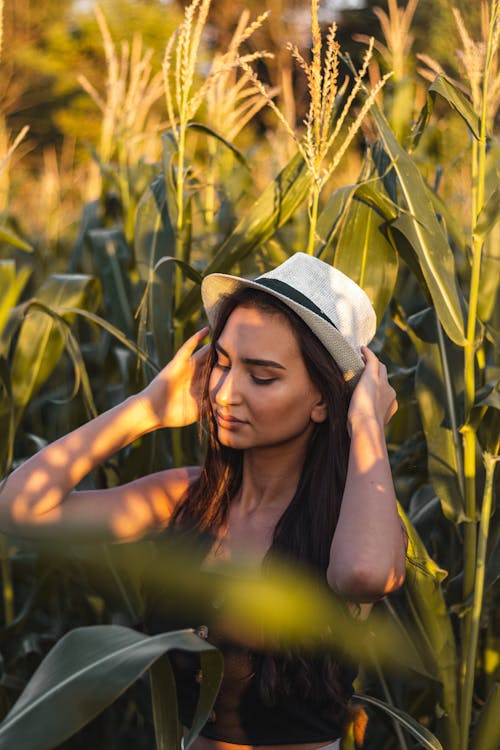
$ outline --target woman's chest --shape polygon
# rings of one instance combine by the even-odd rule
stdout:
[[[248,519],[239,517],[238,514],[231,514],[226,525],[218,531],[215,539],[201,567],[205,570],[222,562],[231,562],[237,564],[241,563],[252,568],[259,568],[272,543],[276,520],[267,515]]]

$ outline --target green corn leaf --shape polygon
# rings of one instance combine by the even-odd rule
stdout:
[[[130,338],[133,328],[132,315],[130,307],[131,289],[127,269],[130,259],[130,254],[126,239],[121,229],[114,229],[101,228],[89,230],[88,236],[95,258],[99,276],[102,282],[105,302],[110,320]]]
[[[121,330],[117,328],[103,318],[83,308],[76,308],[65,306],[53,308],[54,312],[60,315],[79,316],[96,325],[109,333],[118,341],[129,350],[136,355],[139,360],[145,363],[156,373],[160,370],[158,366],[149,356],[150,355],[134,342],[126,337]]]
[[[427,444],[429,477],[441,504],[442,510],[446,517],[456,523],[466,520],[463,505],[463,494],[459,479],[462,474],[461,463],[461,448],[458,442],[458,427],[461,421],[457,412],[457,394],[464,388],[459,376],[462,371],[461,352],[446,345],[444,337],[440,338],[439,323],[432,307],[408,318],[409,332],[419,357],[415,378],[415,388],[421,420]],[[447,360],[443,364],[443,356]]]
[[[150,667],[150,680],[156,741],[156,750],[171,750],[172,747],[181,748],[182,729],[177,712],[171,709],[178,705],[175,679],[168,655],[163,655]]]
[[[334,265],[361,286],[370,298],[379,323],[392,296],[398,272],[398,256],[392,244],[388,241],[384,229],[385,222],[376,211],[362,201],[355,198],[346,212],[339,235],[335,252]]]
[[[404,591],[411,613],[410,626],[413,637],[419,645],[421,657],[428,670],[441,684],[442,693],[440,702],[444,710],[443,715],[439,720],[440,731],[446,750],[458,750],[459,745],[458,726],[457,683],[457,657],[453,630],[440,582],[446,577],[446,571],[442,570],[430,557],[422,541],[403,510],[399,507],[399,514],[404,522],[408,535],[408,555],[407,573]]]
[[[436,97],[439,96],[446,100],[450,107],[460,115],[475,138],[479,140],[480,136],[480,118],[474,110],[470,102],[456,86],[452,81],[442,74],[438,74],[428,90],[426,103],[416,124],[414,130],[412,146],[412,150],[417,146],[424,131],[428,124],[433,110]]]
[[[418,740],[421,745],[429,750],[444,750],[438,739],[427,729],[405,712],[385,702],[374,697],[362,694],[354,694],[354,700],[372,705],[389,715],[393,719],[397,721],[406,731]]]
[[[5,243],[18,248],[24,251],[29,253],[33,252],[33,247],[20,238],[13,232],[4,226],[0,226],[0,242]]]
[[[87,237],[89,230],[98,229],[102,227],[102,208],[100,199],[96,199],[85,204],[83,208],[78,235],[75,242],[71,255],[69,259],[68,270],[71,273],[78,273],[82,268],[84,259],[84,255],[87,244]]]
[[[485,323],[493,321],[496,314],[498,321],[498,311],[500,307],[500,221],[500,191],[497,187],[491,194],[480,214],[474,232],[478,239],[483,242],[481,268],[481,273],[478,304],[478,318]],[[492,170],[492,176],[497,179],[496,171]]]
[[[378,126],[386,153],[397,175],[406,211],[392,224],[392,230],[402,233],[410,245],[417,260],[441,322],[451,340],[460,345],[464,344],[464,324],[453,255],[441,226],[436,217],[432,204],[428,198],[425,184],[414,162],[397,141],[382,113],[375,104],[372,112]]]
[[[0,444],[0,477],[4,477],[10,469],[12,463],[15,433],[14,408],[14,404],[9,367],[6,359],[0,356],[0,430],[2,437]]]
[[[177,227],[177,200],[174,161],[178,150],[176,142],[172,131],[168,131],[162,135],[162,155],[163,175],[165,186],[165,194],[166,208],[168,211],[170,225],[174,228]]]
[[[157,270],[157,264],[162,256],[175,254],[175,233],[170,218],[169,207],[167,203],[166,179],[161,174],[149,186],[143,195],[137,207],[134,248],[136,264],[141,280],[146,284],[141,310],[138,341],[143,342],[147,328],[152,332],[158,362],[164,364],[172,358],[174,286],[175,270],[171,264]]]
[[[483,207],[479,216],[475,227],[473,233],[480,241],[484,241],[485,238],[491,231],[500,218],[500,189],[497,187],[491,195]]]
[[[0,335],[2,334],[12,312],[12,308],[16,305],[29,277],[31,272],[29,268],[25,267],[16,272],[15,260],[0,260]],[[10,336],[4,343],[0,337],[0,353],[7,354],[7,349],[10,343]]]
[[[395,220],[399,213],[398,207],[389,197],[378,181],[374,182],[370,180],[359,185],[356,190],[356,198],[375,209],[385,221],[389,222]]]
[[[480,714],[472,740],[472,750],[497,750],[500,745],[500,723],[499,719],[500,711],[500,681],[494,683],[487,700]]]
[[[190,631],[177,631],[149,637],[122,626],[107,625],[78,628],[70,632],[60,640],[43,660],[19,698],[0,725],[0,749],[25,748],[32,750],[49,750],[71,736],[108,706],[161,657],[174,648],[200,653],[204,678],[200,686],[200,697],[191,732],[185,746],[187,750],[208,717],[219,687],[222,674],[222,656],[216,649]],[[168,742],[169,749],[176,750],[175,735]],[[170,711],[177,712],[176,706],[170,705]],[[169,729],[176,726],[171,722]]]
[[[317,234],[321,243],[315,254],[336,267],[358,283],[368,295],[380,320],[391,298],[397,275],[398,257],[393,245],[387,238],[385,227],[387,211],[392,219],[398,215],[390,200],[382,192],[380,183],[377,191],[373,185],[362,182],[361,184],[334,190],[318,219]]]
[[[97,416],[97,412],[94,401],[89,378],[84,360],[77,341],[73,335],[70,328],[70,323],[49,307],[37,301],[31,301],[26,305],[26,309],[34,310],[38,310],[45,314],[60,324],[60,329],[63,334],[65,343],[65,347],[73,363],[75,378],[73,392],[69,400],[73,398],[79,390],[81,390],[84,404],[89,418],[93,418]],[[53,399],[53,403],[58,403],[57,399]]]
[[[228,140],[211,128],[203,124],[195,122],[189,122],[187,128],[203,133],[215,139],[226,147],[233,155],[240,164],[248,170],[250,170],[249,165],[242,153]]]
[[[342,223],[346,215],[348,209],[354,198],[358,186],[352,185],[336,189],[332,192],[318,218],[316,230],[316,239],[315,255],[328,263],[333,264],[336,244],[341,229]]]
[[[205,274],[216,272],[230,272],[235,264],[272,237],[275,231],[290,218],[307,197],[311,184],[311,176],[301,156],[297,153],[277,177],[264,191],[260,197],[238,224],[231,234],[224,242],[205,269]],[[176,312],[176,317],[181,322],[187,320],[200,305],[200,291],[197,285],[186,296]]]
[[[498,327],[500,304],[500,223],[496,222],[492,226],[485,238],[481,266],[481,273],[478,304],[478,317],[484,323],[492,323]],[[497,347],[500,337],[496,336],[494,342]]]
[[[161,257],[155,266],[154,271],[157,272],[161,266],[168,263],[176,265],[179,267],[185,276],[199,285],[201,284],[202,278],[201,274],[194,268],[186,262],[172,256]]]
[[[16,423],[18,423],[27,404],[53,371],[65,347],[65,337],[57,321],[40,310],[34,310],[29,312],[22,324],[13,357],[11,371],[12,389],[16,412]],[[91,309],[98,304],[98,285],[96,280],[88,275],[53,274],[38,291],[37,299],[52,309],[59,307],[86,307]],[[75,318],[70,311],[64,311],[63,316],[69,323]]]

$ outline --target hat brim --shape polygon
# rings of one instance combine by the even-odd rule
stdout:
[[[335,327],[313,312],[294,300],[281,293],[268,288],[258,282],[226,274],[212,273],[204,278],[201,287],[202,299],[210,327],[215,327],[219,307],[225,297],[243,288],[249,288],[261,291],[280,300],[292,310],[303,320],[324,346],[340,368],[346,381],[353,387],[364,369],[364,362],[359,352],[355,350]]]

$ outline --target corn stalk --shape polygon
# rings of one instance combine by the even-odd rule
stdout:
[[[472,161],[473,197],[472,263],[466,336],[464,351],[464,405],[465,423],[463,429],[465,508],[467,519],[465,528],[463,597],[465,602],[474,592],[474,607],[466,612],[463,625],[462,654],[459,677],[461,694],[461,748],[466,750],[472,711],[472,696],[475,672],[474,667],[477,649],[477,633],[482,595],[478,591],[478,574],[484,576],[484,559],[488,528],[487,522],[484,518],[485,507],[492,497],[484,494],[481,515],[481,537],[477,550],[476,463],[476,437],[477,429],[472,422],[471,415],[476,390],[475,367],[478,343],[477,336],[478,319],[477,314],[481,273],[481,264],[484,240],[476,230],[477,224],[485,203],[488,98],[492,60],[497,51],[499,28],[499,0],[492,0],[490,20],[482,82],[480,125],[479,139],[473,145]],[[491,484],[494,470],[489,460],[485,465],[491,473]]]

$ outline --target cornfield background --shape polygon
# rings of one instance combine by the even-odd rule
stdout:
[[[143,635],[146,589],[167,588],[173,608],[223,593],[244,624],[256,609],[267,627],[305,637],[335,619],[338,641],[362,660],[355,702],[369,713],[364,749],[441,747],[445,750],[497,750],[500,745],[500,521],[496,505],[500,424],[500,286],[499,0],[451,4],[446,0],[351,4],[271,0],[245,3],[195,0],[185,8],[172,2],[111,0],[100,5],[52,0],[40,4],[5,0],[1,6],[0,121],[0,473],[2,477],[40,447],[145,385],[188,335],[203,323],[198,286],[204,274],[215,271],[250,274],[267,269],[299,250],[315,254],[353,277],[372,298],[379,325],[373,348],[387,365],[400,405],[387,434],[397,493],[410,538],[407,581],[402,591],[378,604],[367,628],[345,628],[332,603],[314,597],[305,580],[286,598],[287,571],[253,588],[199,580],[190,560],[147,541],[118,548],[64,543],[37,544],[1,535],[0,748],[179,748],[180,743],[168,649],[178,647],[200,651],[205,679],[194,732],[209,714],[221,668],[219,654],[190,632]],[[162,468],[200,460],[196,430],[166,430],[139,440],[84,481],[102,489]],[[357,727],[347,727],[342,750],[355,748]]]

